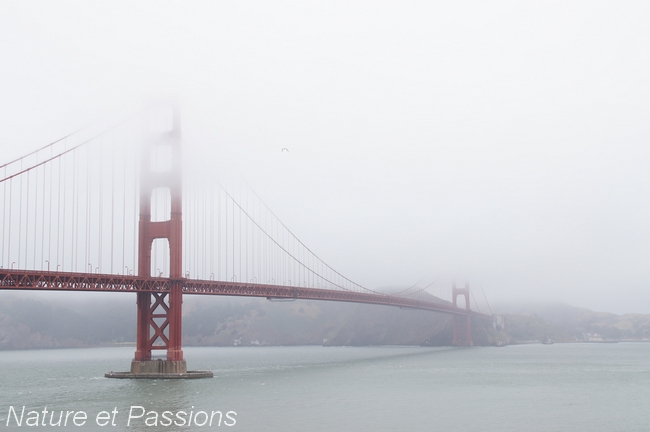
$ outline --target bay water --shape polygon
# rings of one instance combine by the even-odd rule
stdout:
[[[390,347],[189,347],[184,350],[189,369],[212,370],[215,378],[192,380],[124,380],[103,378],[106,371],[129,370],[133,347],[0,352],[0,430],[62,430],[165,431],[188,430],[275,431],[291,432],[306,431],[642,431],[650,431],[650,343],[618,343],[614,344],[566,344],[460,348]],[[67,425],[55,426],[59,417],[68,415]]]

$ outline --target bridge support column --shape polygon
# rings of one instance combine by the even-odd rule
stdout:
[[[181,339],[182,339],[182,282],[176,281],[172,283],[169,301],[170,305],[170,309],[168,318],[170,323],[169,332],[169,339],[167,349],[167,360],[174,362],[184,362]]]
[[[182,267],[182,179],[180,118],[177,108],[173,107],[171,130],[149,134],[143,146],[141,165],[139,239],[138,252],[138,276],[148,278],[157,278],[154,292],[138,292],[137,297],[137,333],[136,350],[130,373],[116,373],[106,374],[107,377],[124,378],[189,378],[212,377],[212,371],[187,371],[182,348],[182,296],[183,290]],[[169,269],[169,277],[164,279],[162,274],[152,274],[152,254],[153,244],[155,239],[166,239],[169,247],[169,263],[155,263]],[[156,197],[167,196],[171,204],[170,214],[166,215],[156,214],[156,221],[152,220],[152,202],[156,188],[161,191]],[[166,358],[154,359],[151,353],[155,350],[166,350]],[[157,202],[156,209],[164,208]]]
[[[466,284],[465,288],[457,288],[454,283],[452,287],[452,302],[455,307],[458,307],[458,296],[462,295],[465,299],[465,309],[468,313],[465,315],[453,315],[453,336],[452,345],[457,346],[473,346],[471,327],[471,317],[469,295],[469,285]]]
[[[144,361],[151,360],[151,350],[149,345],[150,333],[151,311],[150,313],[151,301],[151,293],[147,292],[140,292],[136,294],[137,296],[137,320],[136,343],[136,350],[134,359],[137,361]]]

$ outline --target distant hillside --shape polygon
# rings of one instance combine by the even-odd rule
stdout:
[[[98,302],[79,304],[68,306],[61,302],[53,303],[31,298],[24,298],[4,292],[0,294],[0,350],[15,349],[28,349],[86,347],[133,341],[135,337],[135,303],[130,308],[120,303],[115,305]]]
[[[209,297],[186,296],[184,300],[183,321],[183,342],[187,346],[282,345],[450,345],[452,336],[451,317],[431,312],[361,304],[311,301],[275,302],[255,298]],[[0,350],[102,346],[135,342],[135,302],[127,301],[122,297],[117,301],[80,302],[71,304],[61,301],[42,301],[38,297],[26,298],[9,293],[0,293]],[[477,321],[473,327],[475,344],[491,345],[496,342],[495,330]]]
[[[515,338],[523,340],[538,339],[546,333],[551,336],[557,341],[640,340],[650,340],[650,315],[638,314],[617,315],[604,312],[596,312],[586,309],[559,303],[555,304],[522,306],[510,309],[518,313],[506,315],[506,319],[509,324],[505,327]]]
[[[452,337],[452,324],[450,316],[417,310],[406,310],[392,307],[347,303],[308,301],[299,301],[287,303],[254,299],[235,305],[212,298],[190,303],[184,318],[184,343],[188,345],[203,345],[218,346],[262,344],[267,345],[308,345],[312,344],[357,346],[368,345],[450,345]],[[475,340],[477,344],[493,344],[494,340],[478,321],[475,326]]]
[[[184,300],[183,321],[183,341],[186,346],[313,345],[422,345],[437,346],[450,345],[452,338],[452,316],[416,310],[406,310],[392,307],[347,303],[310,301],[272,302],[262,299],[186,296]],[[27,298],[3,291],[0,295],[0,350],[105,346],[135,342],[136,301],[126,294],[109,300],[67,302],[34,296]],[[518,309],[513,313],[504,313],[505,328],[498,331],[488,323],[473,320],[473,337],[475,345],[491,345],[534,342],[549,338],[556,342],[570,342],[592,340],[650,340],[650,316],[633,314],[619,316],[565,305],[548,305]]]

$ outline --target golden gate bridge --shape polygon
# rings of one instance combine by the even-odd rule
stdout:
[[[130,372],[106,374],[110,377],[149,378],[187,378],[213,376],[210,371],[188,371],[182,348],[182,300],[184,294],[262,297],[272,300],[306,299],[365,303],[427,310],[453,315],[453,345],[472,346],[472,318],[492,321],[492,316],[470,309],[470,288],[452,288],[452,303],[442,302],[416,286],[394,293],[380,292],[360,285],[335,270],[298,239],[256,195],[229,190],[211,177],[210,170],[184,165],[179,109],[173,104],[163,104],[146,110],[131,118],[109,125],[86,127],[12,161],[0,166],[0,290],[101,291],[135,293],[137,300],[137,326],[136,349]],[[151,355],[162,350],[166,358],[158,360]],[[459,296],[464,296],[464,305],[458,306]]]

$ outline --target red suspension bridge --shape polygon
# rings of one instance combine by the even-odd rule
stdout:
[[[470,310],[470,288],[452,288],[452,303],[443,302],[428,294],[425,288],[414,287],[395,293],[385,293],[366,288],[337,272],[299,240],[254,193],[223,187],[204,170],[183,170],[179,111],[170,105],[143,112],[135,118],[112,126],[85,128],[10,162],[0,166],[0,290],[43,290],[133,292],[137,297],[137,346],[130,373],[115,376],[144,377],[168,376],[183,377],[212,375],[188,373],[182,349],[182,298],[184,294],[265,297],[272,300],[308,299],[365,303],[427,310],[453,315],[453,344],[472,345],[471,317],[492,321],[492,316]],[[152,352],[165,351],[166,360],[153,360]],[[459,295],[465,298],[464,306],[458,307]]]

